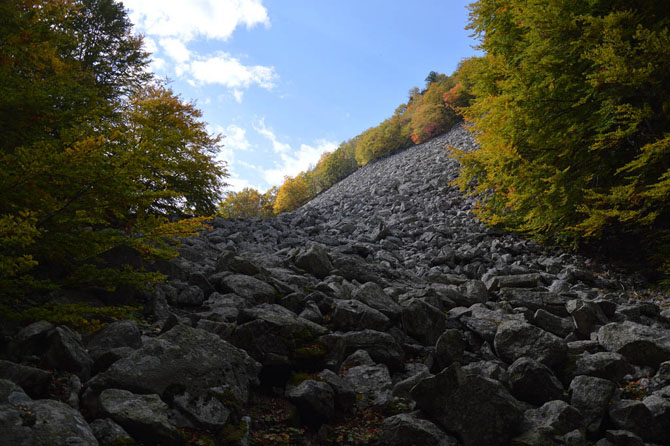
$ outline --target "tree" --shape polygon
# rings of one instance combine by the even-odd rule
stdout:
[[[225,199],[220,202],[218,214],[225,218],[248,218],[252,217],[267,218],[273,216],[273,208],[278,188],[275,186],[269,190],[264,194],[253,188],[245,188],[241,191],[227,193]]]
[[[75,54],[71,49],[89,47],[80,39],[91,31],[81,31],[76,19],[91,13],[86,8],[103,2],[13,0],[1,4],[0,50],[0,159],[0,294],[23,293],[50,280],[50,286],[96,281],[98,286],[114,286],[107,278],[120,283],[154,278],[135,271],[91,271],[93,259],[105,251],[118,246],[132,246],[148,254],[163,252],[165,237],[192,233],[202,219],[168,224],[168,214],[204,215],[213,211],[226,168],[213,159],[219,145],[219,136],[207,134],[198,110],[174,95],[170,90],[137,74],[145,64],[147,53],[136,51],[138,40],[130,37],[127,18],[117,15],[120,26],[109,29],[101,25],[97,31],[115,33],[127,42],[112,39],[116,49],[126,46],[135,50],[101,54],[120,72],[105,78],[101,66]],[[124,54],[138,56],[137,60],[117,60]],[[98,42],[110,42],[104,35],[96,37]]]
[[[465,112],[481,145],[480,151],[458,154],[465,167],[459,183],[465,188],[477,181],[474,191],[484,194],[480,214],[484,219],[546,239],[578,246],[586,240],[611,234],[621,239],[634,239],[648,253],[663,258],[662,250],[670,251],[670,137],[670,73],[667,69],[670,64],[670,11],[663,2],[645,2],[553,0],[549,2],[506,1],[480,0],[471,5],[471,27],[480,37],[486,56],[476,63],[475,102]]]
[[[306,176],[304,172],[302,172],[294,178],[285,177],[285,181],[279,189],[274,207],[274,213],[277,214],[289,211],[296,209],[306,203],[311,198],[310,196],[308,184]]]

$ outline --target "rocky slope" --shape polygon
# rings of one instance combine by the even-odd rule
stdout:
[[[154,325],[146,326],[127,321],[114,323],[84,339],[65,328],[38,321],[8,338],[0,365],[0,440],[15,445],[349,444],[418,445],[617,445],[670,444],[670,312],[663,302],[640,301],[629,294],[627,282],[584,258],[545,250],[530,241],[482,226],[471,214],[473,202],[448,184],[456,176],[458,165],[447,157],[445,145],[474,149],[472,137],[459,126],[447,134],[359,170],[300,209],[271,220],[213,220],[213,230],[184,241],[178,260],[153,264],[171,278],[146,298]]]

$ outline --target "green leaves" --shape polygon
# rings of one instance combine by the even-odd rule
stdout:
[[[471,5],[471,27],[480,38],[487,55],[480,60],[471,78],[476,99],[465,111],[466,118],[475,124],[472,128],[480,143],[481,151],[457,154],[464,166],[459,186],[484,195],[479,213],[485,220],[542,238],[575,245],[604,234],[624,234],[644,240],[649,234],[660,233],[670,222],[670,204],[668,186],[670,113],[663,102],[670,92],[670,44],[668,29],[670,12],[654,3],[632,5],[620,2],[581,2],[572,0],[520,1],[479,0]],[[647,246],[649,256],[659,246]]]

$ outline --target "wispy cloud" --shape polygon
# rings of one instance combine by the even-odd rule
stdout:
[[[290,145],[279,141],[273,131],[265,125],[264,120],[260,120],[254,127],[256,131],[267,139],[272,143],[273,150],[280,155],[280,161],[275,163],[274,168],[264,169],[260,169],[265,180],[270,185],[280,185],[286,176],[293,177],[301,172],[305,171],[314,166],[325,152],[331,152],[337,149],[337,143],[323,139],[316,140],[314,145],[305,144],[301,144],[297,150],[293,150]]]

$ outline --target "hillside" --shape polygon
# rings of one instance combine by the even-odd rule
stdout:
[[[472,215],[473,200],[448,184],[457,177],[459,165],[444,147],[475,150],[472,136],[459,125],[446,134],[392,156],[365,165],[299,209],[268,219],[214,219],[211,230],[184,240],[177,259],[148,265],[170,276],[168,282],[137,298],[150,309],[149,323],[117,322],[83,338],[66,328],[41,321],[20,329],[3,325],[5,339],[0,366],[0,437],[9,444],[148,445],[442,445],[617,445],[670,444],[670,311],[666,302],[638,299],[630,282],[588,259],[544,248],[534,242],[484,226]]]

